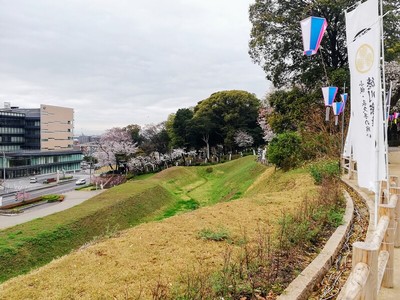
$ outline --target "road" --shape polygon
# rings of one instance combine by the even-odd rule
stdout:
[[[30,199],[44,195],[51,194],[60,194],[68,192],[73,190],[77,187],[75,183],[79,178],[84,178],[89,182],[89,175],[84,173],[73,173],[73,179],[66,182],[58,183],[60,184],[53,183],[47,184],[43,184],[43,181],[48,178],[53,178],[57,175],[53,174],[37,176],[37,183],[30,183],[30,177],[19,178],[15,179],[8,179],[6,182],[6,193],[0,194],[3,198],[3,206],[13,203],[21,202],[22,199],[16,200],[16,194],[19,190],[21,196],[20,198]]]
[[[20,224],[58,212],[68,209],[83,202],[100,193],[104,190],[98,190],[96,191],[70,191],[65,193],[65,197],[64,201],[60,202],[51,203],[43,205],[38,206],[25,211],[23,213],[14,215],[0,215],[0,230]]]

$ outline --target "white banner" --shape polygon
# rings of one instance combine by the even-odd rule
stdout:
[[[380,23],[378,13],[378,0],[369,0],[357,6],[352,12],[346,12],[346,30],[349,64],[351,79],[351,91],[350,95],[351,105],[351,118],[345,150],[347,153],[351,146],[353,153],[353,157],[357,163],[358,185],[367,188],[372,191],[376,192],[376,181],[386,179],[386,171],[384,137],[384,128],[383,111],[381,93],[380,58]]]

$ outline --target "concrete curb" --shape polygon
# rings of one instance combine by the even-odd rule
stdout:
[[[357,193],[363,200],[368,210],[369,216],[369,222],[367,231],[365,239],[365,242],[369,242],[371,239],[375,230],[374,225],[375,214],[374,207],[374,202],[371,198],[367,193],[360,189],[356,183],[347,179],[342,179],[342,181],[346,183],[349,187],[353,189],[353,191]]]
[[[289,285],[277,299],[282,300],[307,299],[312,292],[315,285],[320,282],[332,265],[344,242],[347,234],[350,229],[351,222],[353,218],[354,208],[353,202],[349,194],[344,190],[344,195],[346,199],[346,210],[344,216],[344,223],[338,227],[329,239],[321,252]]]
[[[73,180],[63,180],[62,182],[45,184],[44,186],[37,187],[26,189],[25,192],[30,193],[28,192],[33,192],[47,189],[53,187],[57,186],[61,186],[69,183],[75,181],[75,179],[71,179]],[[7,193],[0,195],[1,196],[3,197],[8,196],[15,195],[16,191],[11,192]],[[5,206],[8,206],[6,205],[2,205],[4,206],[0,206],[0,210],[1,209]],[[31,199],[33,199],[32,197]],[[29,200],[28,198],[27,200]]]

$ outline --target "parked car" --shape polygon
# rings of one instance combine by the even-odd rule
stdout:
[[[86,179],[82,178],[80,180],[79,178],[76,182],[76,185],[82,185],[86,184]]]
[[[35,177],[31,177],[30,179],[30,183],[37,183],[37,178]]]

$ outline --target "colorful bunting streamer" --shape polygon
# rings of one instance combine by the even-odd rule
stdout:
[[[346,103],[348,98],[348,94],[346,93],[342,93],[344,94],[340,94],[340,95],[342,102],[341,101],[342,105],[340,109],[340,113],[343,113],[345,108]]]
[[[333,105],[332,104],[336,96],[338,89],[337,87],[322,87],[322,91],[326,108],[326,121],[329,121],[329,107]]]
[[[311,16],[301,21],[302,37],[303,39],[304,55],[310,56],[316,54],[320,45],[323,35],[327,27],[327,22],[325,18]]]
[[[337,127],[338,123],[338,116],[340,115],[342,106],[343,106],[343,103],[341,102],[333,102],[332,105],[333,112],[335,116],[335,124]]]

